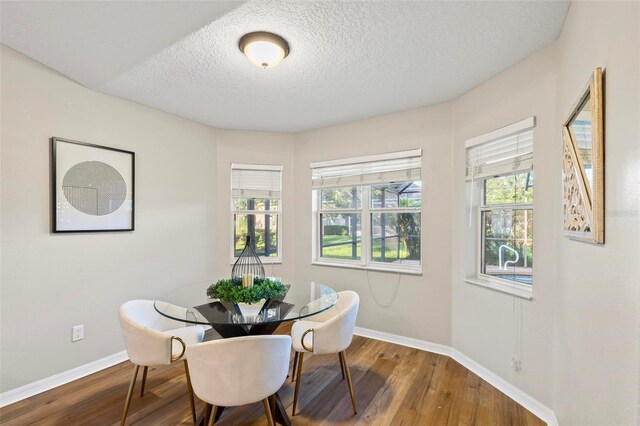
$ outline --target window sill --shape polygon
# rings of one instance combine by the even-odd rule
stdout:
[[[261,256],[260,260],[262,264],[283,264],[282,259],[274,259],[262,258]],[[230,265],[234,265],[238,258],[235,258],[231,260]]]
[[[533,300],[532,291],[532,287],[523,284],[515,283],[509,283],[501,281],[489,279],[474,276],[465,278],[466,283],[472,284],[508,294],[509,295],[529,300]]]
[[[342,268],[364,270],[380,272],[395,273],[405,274],[410,275],[422,275],[422,270],[420,269],[406,268],[392,267],[373,265],[366,266],[358,264],[351,264],[339,262],[316,261],[312,261],[312,265],[320,266],[337,267]]]

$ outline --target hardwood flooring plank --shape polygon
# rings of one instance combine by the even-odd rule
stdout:
[[[393,419],[400,408],[403,399],[411,385],[411,381],[406,379],[408,377],[414,377],[421,365],[420,361],[424,356],[424,352],[416,349],[404,347],[400,354],[397,361],[398,365],[385,383],[378,391],[371,402],[361,413],[356,423],[358,425],[369,425],[373,422],[378,422],[382,424],[390,424]]]
[[[429,425],[496,426],[542,426],[542,421],[451,358],[385,342],[354,336],[352,344],[346,353],[353,381],[358,414],[353,414],[346,380],[343,380],[337,355],[305,356],[297,416],[291,418],[293,425],[342,425],[351,424],[373,426]],[[133,366],[128,361],[0,409],[0,424],[8,426],[58,426],[118,426],[121,416]],[[192,421],[187,395],[183,363],[173,365],[150,368],[144,397],[139,397],[140,377],[137,382],[128,418],[127,425],[191,425]],[[261,402],[245,406],[227,408],[218,424],[222,426],[241,425],[254,426],[267,424]],[[288,380],[278,393],[290,414],[293,397],[293,384]],[[206,339],[221,338],[212,330],[207,330]],[[196,397],[197,414],[203,410],[205,404]],[[277,329],[278,334],[288,333],[290,323]]]
[[[425,425],[430,425],[425,417],[418,412],[409,409],[403,406],[401,406],[395,415],[390,425],[406,426]]]
[[[354,393],[356,396],[356,401],[357,409],[361,412],[367,409],[378,392],[382,388],[397,366],[398,362],[380,357],[366,372],[364,376],[356,383],[354,383]],[[322,419],[323,424],[332,424],[351,423],[357,418],[354,414],[346,380],[341,380],[342,390],[338,389],[338,393],[341,391],[343,395],[326,418]]]

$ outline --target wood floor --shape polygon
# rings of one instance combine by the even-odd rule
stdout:
[[[338,356],[311,356],[305,357],[297,415],[291,419],[293,425],[473,425],[545,425],[542,421],[487,383],[450,358],[385,342],[355,336],[347,355],[351,370],[359,414],[353,415],[346,381],[342,379]],[[119,424],[133,366],[128,361],[76,381],[0,409],[0,425],[115,425]],[[192,425],[186,390],[186,383],[182,362],[171,366],[150,368],[144,397],[139,397],[139,381],[136,387],[127,425]],[[266,425],[262,402],[246,406],[226,409],[217,425]],[[293,385],[288,379],[279,394],[290,415],[293,396]],[[196,398],[196,408],[199,413],[205,405]]]

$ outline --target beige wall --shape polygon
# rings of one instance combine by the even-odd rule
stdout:
[[[1,248],[1,334],[1,390],[5,391],[87,363],[122,350],[123,346],[117,315],[118,306],[127,299],[151,298],[177,285],[208,281],[214,277],[214,253],[216,205],[215,193],[216,167],[215,130],[165,113],[91,91],[8,48],[1,47]],[[136,228],[134,232],[63,235],[50,235],[49,139],[55,136],[132,150],[136,152]],[[85,324],[85,340],[71,344],[71,326]]]
[[[294,166],[296,211],[294,229],[295,274],[299,278],[329,283],[339,290],[352,289],[359,293],[361,300],[358,322],[359,326],[448,345],[451,340],[450,232],[451,224],[450,206],[451,154],[451,105],[442,104],[434,107],[423,108],[298,134],[294,148]],[[311,265],[312,207],[310,162],[389,152],[416,148],[423,148],[423,176],[422,246],[423,276],[404,275]],[[394,299],[396,284],[399,291]]]
[[[638,424],[640,317],[640,2],[577,2],[572,5],[558,45],[560,51],[557,93],[557,127],[571,110],[591,71],[597,66],[605,66],[605,246],[596,246],[558,238],[558,246],[561,252],[561,274],[556,293],[555,318],[555,396],[553,405],[560,421],[566,424]]]
[[[230,163],[283,164],[283,221],[292,221],[295,204],[293,197],[293,134],[232,131],[214,129],[155,110],[92,91],[2,45],[1,138],[2,142],[1,273],[2,392],[87,363],[122,350],[123,345],[116,313],[121,302],[134,298],[154,298],[173,288],[186,284],[212,282],[230,272]],[[57,136],[136,151],[136,231],[129,233],[51,235],[49,227],[49,137]],[[269,275],[293,277],[293,228],[283,226],[283,263],[265,266]],[[77,343],[70,343],[71,326],[85,324],[85,339]],[[42,346],[47,348],[47,361],[42,363]]]
[[[552,388],[549,384],[552,377],[553,354],[550,348],[553,332],[554,290],[558,281],[556,236],[561,230],[560,161],[561,155],[554,101],[556,76],[553,70],[557,55],[556,47],[552,46],[537,53],[459,98],[455,102],[454,150],[453,213],[455,217],[451,232],[453,239],[452,266],[453,308],[453,346],[460,351],[548,405],[552,404]],[[465,140],[531,116],[537,116],[537,125],[534,131],[534,157],[535,185],[534,208],[534,301],[528,301],[464,282],[466,265],[473,264],[475,256],[474,230],[469,227],[468,202],[465,192]],[[513,355],[522,362],[523,372],[516,373],[510,368]],[[520,320],[523,324],[520,330],[517,325]]]
[[[117,352],[123,348],[115,312],[120,301],[135,297],[153,297],[180,283],[205,282],[227,274],[230,267],[229,165],[233,162],[283,164],[283,264],[266,268],[269,274],[328,282],[338,289],[355,289],[362,297],[359,326],[452,346],[553,409],[562,425],[637,424],[639,391],[640,231],[640,123],[639,3],[577,2],[571,5],[561,39],[449,103],[296,134],[262,133],[210,129],[176,117],[90,91],[8,49],[2,48],[2,203],[1,207],[2,257],[2,391]],[[398,274],[311,266],[311,195],[309,162],[423,147],[423,275],[400,275],[397,297],[393,297]],[[463,282],[468,232],[464,176],[464,140],[533,115],[538,118],[535,133],[535,299],[527,301]],[[137,151],[137,228],[135,233],[51,236],[49,232],[48,138],[53,135],[123,147]],[[568,240],[562,236],[561,140],[560,127],[595,66],[606,66],[606,245],[598,246]],[[86,325],[86,341],[70,344],[69,327],[82,322]],[[516,355],[524,370],[515,373],[509,365]],[[48,347],[48,361],[42,364],[38,348]]]
[[[454,153],[454,212],[452,264],[453,288],[453,346],[554,409],[561,425],[625,425],[638,423],[638,340],[640,269],[640,205],[638,198],[640,184],[639,97],[640,68],[638,63],[640,31],[638,3],[576,2],[571,5],[563,32],[557,42],[455,100]],[[468,233],[465,220],[464,173],[464,140],[531,115],[538,117],[535,133],[535,232],[534,301],[524,301],[464,283],[465,237]],[[561,152],[562,146],[560,128],[596,66],[606,66],[606,245],[598,246],[569,240],[562,236]],[[517,373],[509,368],[514,350],[522,355],[523,371]]]
[[[281,220],[282,230],[282,264],[265,264],[265,270],[268,276],[284,277],[293,277],[293,245],[294,235],[293,228],[289,225],[293,220],[296,204],[293,197],[294,180],[293,175],[293,151],[294,135],[281,133],[237,131],[229,130],[216,130],[217,154],[218,162],[216,182],[217,189],[216,234],[218,238],[215,249],[215,270],[219,272],[220,277],[230,274],[232,265],[230,257],[231,243],[230,177],[231,173],[230,168],[231,163],[283,165],[282,178],[283,192]]]
[[[572,5],[561,39],[450,103],[307,132],[298,135],[294,147],[296,186],[295,272],[298,277],[329,281],[339,289],[352,288],[359,292],[363,301],[357,325],[439,343],[449,344],[556,411],[560,424],[636,424],[638,420],[638,328],[640,264],[640,206],[638,201],[640,174],[638,53],[639,27],[637,3],[578,2]],[[398,295],[389,308],[378,307],[372,295],[385,303],[392,298],[396,275],[370,272],[371,290],[365,272],[311,265],[311,235],[310,162],[413,148],[424,148],[424,273],[422,277],[402,276]],[[464,140],[531,116],[538,117],[535,132],[535,275],[534,300],[528,301],[463,282],[466,260],[473,252],[465,241],[468,235],[464,174]],[[560,127],[596,65],[607,67],[606,98],[607,244],[603,247],[567,240],[562,234],[561,139]],[[513,356],[522,363],[522,371],[516,372],[510,367]],[[450,245],[452,254],[442,253]]]

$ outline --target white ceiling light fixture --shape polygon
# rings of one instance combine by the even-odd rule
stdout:
[[[279,35],[267,32],[253,32],[244,35],[239,42],[239,48],[252,63],[261,68],[272,68],[278,65],[281,61],[289,55],[289,46],[286,40]]]

